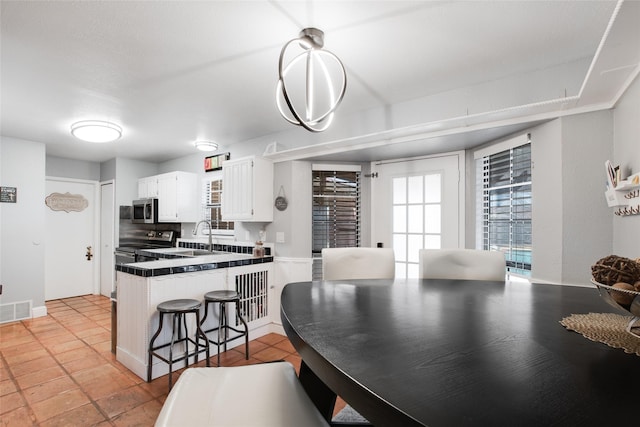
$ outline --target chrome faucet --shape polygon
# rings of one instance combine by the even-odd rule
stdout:
[[[201,220],[195,226],[192,234],[195,236],[197,235],[197,231],[200,224],[205,223],[209,226],[208,241],[208,248],[209,252],[213,252],[212,237],[212,222],[209,220]]]

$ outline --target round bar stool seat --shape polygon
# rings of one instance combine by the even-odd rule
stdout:
[[[245,338],[245,359],[249,360],[249,336],[247,324],[240,312],[240,304],[241,296],[238,292],[229,290],[218,290],[209,292],[204,295],[205,312],[200,325],[204,324],[208,315],[208,307],[210,303],[219,305],[219,319],[218,326],[204,331],[205,335],[211,332],[217,331],[217,339],[206,338],[208,342],[217,345],[217,365],[220,366],[220,346],[224,345],[224,351],[227,351],[227,343],[244,336]],[[242,323],[244,330],[237,329],[229,325],[227,317],[227,312],[226,307],[227,303],[234,303],[236,308],[236,315],[238,320]],[[229,331],[235,332],[234,336],[229,336]]]
[[[159,322],[158,329],[150,340],[148,354],[147,382],[151,382],[153,364],[152,361],[154,356],[169,365],[169,390],[172,386],[172,366],[174,362],[185,361],[185,367],[188,366],[189,358],[193,356],[196,364],[198,361],[198,355],[202,352],[206,352],[206,363],[209,367],[209,348],[207,344],[200,350],[199,340],[206,337],[200,326],[200,309],[202,305],[200,301],[193,299],[176,299],[162,302],[156,307],[159,314]],[[154,346],[155,341],[161,333],[164,323],[164,315],[171,315],[173,321],[171,338],[170,342]],[[187,314],[195,315],[195,323],[196,327],[195,336],[191,337],[188,331],[186,317]],[[173,354],[174,345],[179,343],[184,343],[184,353],[175,358]],[[159,353],[158,350],[169,347],[169,353],[167,358],[166,354]],[[189,343],[194,344],[194,351],[189,352]],[[181,335],[184,329],[184,336]]]

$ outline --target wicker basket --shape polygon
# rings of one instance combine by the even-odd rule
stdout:
[[[591,267],[593,279],[599,283],[611,286],[619,282],[625,282],[633,285],[636,281],[640,280],[640,264],[634,260],[627,258],[614,255],[610,255],[599,260]]]

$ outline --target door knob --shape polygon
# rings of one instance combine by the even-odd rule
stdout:
[[[92,246],[87,246],[87,251],[85,255],[87,259],[87,260],[91,260],[93,256],[92,250]]]

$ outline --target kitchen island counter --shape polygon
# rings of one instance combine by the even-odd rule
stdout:
[[[273,256],[257,257],[246,254],[231,252],[214,252],[210,255],[184,255],[188,251],[183,248],[167,248],[165,249],[150,249],[138,251],[141,255],[160,258],[158,260],[134,263],[116,265],[117,271],[143,277],[153,277],[166,275],[210,270],[222,268],[236,267],[273,262]]]
[[[188,298],[202,301],[207,292],[218,290],[235,290],[241,294],[240,310],[248,325],[253,338],[267,333],[270,321],[268,308],[269,278],[273,273],[273,256],[257,257],[244,253],[232,252],[215,252],[211,255],[184,255],[190,251],[184,248],[166,248],[140,251],[143,255],[150,256],[158,255],[160,260],[117,265],[117,298],[118,306],[116,359],[141,378],[146,380],[148,349],[150,338],[158,328],[159,317],[157,311],[157,305],[164,301]],[[152,379],[168,373],[168,365],[154,358],[153,362]],[[218,325],[218,313],[214,310],[208,317],[203,329],[210,329]],[[165,327],[157,342],[171,342],[171,327]],[[195,331],[193,319],[188,319],[190,336]],[[174,364],[174,369],[182,369],[184,364]]]

